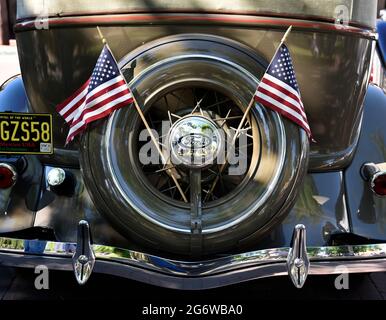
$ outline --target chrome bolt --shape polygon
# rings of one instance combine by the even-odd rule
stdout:
[[[294,263],[295,267],[300,268],[304,265],[304,260],[300,258],[296,258],[294,261]]]
[[[85,264],[89,261],[88,257],[84,255],[80,255],[78,259],[79,263],[84,264]]]

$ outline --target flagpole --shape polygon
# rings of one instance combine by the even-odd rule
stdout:
[[[233,148],[236,142],[237,138],[241,131],[245,121],[250,111],[254,104],[254,99],[256,91],[255,92],[246,109],[237,129],[233,137],[230,147]],[[206,195],[205,200],[206,201],[208,200],[210,195],[214,190],[216,186],[220,176],[225,168],[228,161],[227,160],[228,156],[227,158],[226,156],[225,163],[222,164],[220,168],[219,173],[216,177],[209,191]],[[281,40],[280,43],[276,49],[274,54],[273,57],[275,57],[282,44],[285,42],[292,29],[292,24],[287,30]],[[266,73],[270,66],[271,66],[273,58],[271,61],[268,66],[265,73]]]
[[[152,130],[149,125],[143,113],[134,96],[133,94],[133,102],[145,126],[148,131],[152,141],[162,159],[162,163],[166,164],[167,161],[159,145],[159,143],[155,137]],[[189,202],[188,201],[177,179],[173,173],[171,169],[167,169],[167,171],[170,175],[176,186],[182,197],[184,201],[185,202]]]
[[[152,141],[156,148],[162,160],[162,163],[166,165],[167,161],[159,145],[159,142],[154,135],[152,130],[149,125],[144,115],[142,110],[136,100],[133,92],[130,90],[132,94],[133,102],[136,109],[150,136]],[[177,179],[171,169],[167,169],[167,171],[170,175],[176,186],[184,201],[185,202],[187,203],[188,201]],[[108,44],[101,31],[98,25],[97,28],[100,37],[104,45],[108,45]]]
[[[287,30],[282,39],[279,46],[285,42],[288,36],[292,29],[292,24]]]
[[[292,24],[287,30],[281,40],[279,44],[276,49],[274,54],[273,57],[275,57],[278,51],[282,45],[286,40],[292,29]],[[266,67],[266,71],[268,70],[272,63],[272,59],[273,60],[272,58],[267,68]]]
[[[238,134],[239,134],[246,118],[249,112],[253,106],[254,98],[255,95],[254,94],[245,112],[244,113],[242,120],[241,120],[236,132],[235,136],[233,138],[231,147],[236,142]],[[292,24],[287,30],[282,39],[273,56],[274,57],[277,53],[282,44],[285,42],[288,36],[292,29]],[[270,66],[272,63],[272,58],[271,61],[269,65],[266,70],[268,70]]]
[[[102,41],[102,42],[104,45],[107,44],[107,41],[103,35],[99,27],[100,26],[97,26],[97,30]]]

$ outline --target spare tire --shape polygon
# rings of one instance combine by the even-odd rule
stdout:
[[[148,252],[197,256],[241,250],[250,247],[284,218],[293,204],[307,169],[309,146],[305,132],[296,125],[272,111],[255,103],[248,117],[248,123],[242,132],[249,139],[246,171],[238,175],[230,175],[228,170],[221,171],[219,165],[195,169],[184,167],[175,167],[170,174],[162,165],[142,164],[139,155],[145,144],[138,139],[144,125],[133,105],[116,111],[108,118],[90,126],[82,140],[81,149],[81,166],[86,186],[99,211],[126,237],[145,247]],[[136,50],[122,59],[120,66],[152,128],[158,133],[159,121],[166,120],[173,124],[193,115],[204,118],[211,118],[208,124],[215,123],[228,133],[236,128],[265,70],[267,64],[250,49],[231,40],[212,36],[186,34],[158,40]],[[173,182],[172,175],[176,176],[188,202],[184,202],[180,192]],[[192,178],[191,173],[200,171],[199,178]],[[191,179],[196,179],[197,184],[192,184]],[[211,191],[215,179],[217,183]]]

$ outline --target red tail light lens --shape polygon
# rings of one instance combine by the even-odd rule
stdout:
[[[17,174],[14,168],[11,166],[7,164],[0,164],[0,189],[7,189],[11,187],[15,184],[17,178]]]
[[[382,196],[386,196],[386,173],[384,172],[380,172],[376,174],[375,175],[372,181],[371,186],[373,190],[377,195]]]

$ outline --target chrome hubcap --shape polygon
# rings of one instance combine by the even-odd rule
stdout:
[[[183,118],[174,123],[170,131],[168,142],[171,152],[171,162],[175,165],[182,165],[191,168],[202,168],[213,164],[218,154],[224,145],[225,135],[223,131],[211,120],[203,116],[195,115],[191,115]]]

